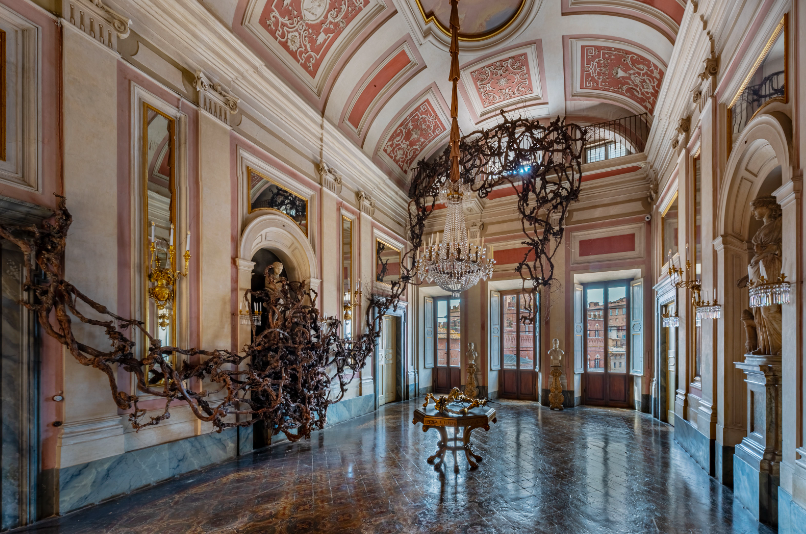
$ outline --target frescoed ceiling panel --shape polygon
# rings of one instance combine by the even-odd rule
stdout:
[[[461,67],[461,82],[460,89],[464,100],[468,103],[474,124],[496,115],[503,110],[507,111],[524,107],[545,104],[545,73],[543,67],[542,42],[539,40],[514,47],[507,48],[493,54],[484,56]]]
[[[450,8],[448,0],[204,0],[203,5],[257,53],[264,64],[316,110],[334,129],[362,150],[396,185],[406,190],[410,179],[409,167],[446,145],[450,123],[448,70],[450,66],[448,27]],[[682,17],[688,4],[680,0],[460,0],[459,9],[463,38],[460,42],[459,127],[465,133],[494,124],[503,112],[544,120],[559,116],[586,125],[654,110]]]
[[[642,22],[655,28],[666,36],[670,41],[674,43],[685,9],[685,2],[681,0],[562,0],[562,15],[580,15],[591,14],[631,18]]]
[[[378,146],[375,159],[389,170],[402,186],[407,184],[408,173],[418,159],[441,144],[447,137],[450,125],[448,106],[436,86],[431,84],[425,92],[415,98],[391,124]]]
[[[233,31],[250,43],[306,97],[318,108],[324,107],[328,91],[343,65],[371,32],[395,13],[391,0],[240,0],[233,21]]]
[[[598,100],[616,103],[635,113],[647,112],[653,114],[666,68],[664,62],[642,46],[631,41],[625,40],[618,41],[604,36],[569,36],[565,38],[565,53],[572,60],[565,63],[566,96],[567,100]]]

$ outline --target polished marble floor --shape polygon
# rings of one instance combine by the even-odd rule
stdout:
[[[712,479],[673,441],[673,428],[633,411],[583,407],[555,413],[533,403],[505,401],[495,403],[499,419],[488,434],[479,429],[473,432],[476,452],[485,457],[478,470],[468,472],[464,457],[459,458],[461,471],[454,475],[451,455],[439,473],[425,459],[436,451],[437,431],[425,432],[411,423],[415,402],[389,405],[376,412],[315,434],[310,442],[277,445],[266,452],[246,457],[35,526],[28,532],[101,533],[194,533],[415,532],[476,534],[505,532],[608,533],[770,533],[775,532],[755,522],[727,488]]]

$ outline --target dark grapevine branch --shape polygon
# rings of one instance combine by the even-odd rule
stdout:
[[[72,217],[65,205],[65,198],[60,196],[57,211],[40,227],[0,227],[0,237],[17,244],[26,256],[25,276],[27,289],[33,290],[36,299],[24,305],[34,312],[46,333],[65,346],[80,364],[98,369],[107,375],[114,402],[120,409],[131,410],[129,420],[136,431],[170,418],[170,406],[177,401],[185,403],[199,420],[211,423],[219,431],[229,427],[248,426],[262,420],[274,435],[282,432],[292,441],[310,437],[311,431],[325,427],[327,407],[342,399],[356,372],[362,369],[373,352],[380,330],[380,317],[396,304],[395,298],[372,298],[367,314],[367,331],[355,340],[343,340],[339,334],[341,322],[334,318],[321,318],[315,306],[317,294],[302,282],[292,282],[267,276],[267,289],[247,293],[246,297],[263,302],[266,309],[267,326],[241,354],[227,350],[206,350],[165,346],[147,331],[142,321],[121,317],[95,301],[61,277],[66,240]],[[135,377],[137,392],[164,399],[165,404],[161,414],[146,419],[146,410],[138,407],[139,396],[119,390],[117,382],[118,367]],[[106,350],[83,343],[73,328],[75,319],[86,325],[104,330],[112,348]],[[136,354],[133,337],[139,331],[149,343],[140,359]],[[194,382],[218,391],[194,390],[188,386]],[[85,306],[94,311],[94,319],[81,311]],[[174,365],[172,355],[182,355],[181,363]]]
[[[440,190],[450,178],[450,148],[431,162],[420,161],[414,171],[409,193],[408,235],[411,246],[402,258],[400,279],[392,283],[389,294],[371,294],[365,312],[365,332],[352,341],[340,338],[340,320],[321,317],[315,306],[317,295],[302,282],[291,282],[266,275],[267,289],[247,292],[244,298],[264,303],[268,325],[241,354],[227,350],[207,350],[166,346],[148,332],[142,321],[118,316],[61,277],[67,236],[72,219],[61,196],[55,214],[40,227],[0,227],[0,236],[18,245],[26,257],[26,288],[34,291],[35,301],[24,304],[36,315],[45,332],[66,347],[80,364],[98,369],[107,375],[114,402],[121,410],[131,410],[129,420],[136,431],[170,418],[170,406],[177,401],[186,404],[199,420],[209,422],[218,430],[263,422],[273,435],[283,433],[292,441],[310,437],[311,431],[325,427],[327,407],[342,399],[352,379],[374,353],[381,330],[381,317],[397,307],[408,286],[414,283],[414,257],[422,245],[426,219],[434,212]],[[532,120],[502,116],[503,122],[494,128],[473,132],[460,141],[461,180],[483,199],[499,185],[508,184],[515,188],[527,252],[516,268],[524,283],[531,281],[533,294],[554,282],[553,258],[559,248],[570,203],[578,199],[581,182],[581,155],[586,141],[583,129],[558,119],[545,126]],[[146,410],[138,407],[139,396],[118,389],[117,370],[122,369],[135,378],[136,392],[164,399],[163,412],[146,420]],[[86,344],[74,333],[73,320],[104,331],[112,346],[106,350]],[[133,338],[139,332],[148,341],[138,358]],[[190,384],[218,387],[214,394]],[[87,316],[79,308],[89,307],[99,319]],[[535,321],[536,306],[524,321]],[[174,354],[184,356],[178,365],[172,363]]]
[[[541,288],[551,286],[554,281],[554,256],[560,248],[569,207],[571,203],[579,198],[581,182],[581,161],[586,139],[586,130],[575,124],[566,124],[561,117],[544,126],[535,120],[520,118],[508,118],[502,113],[502,123],[490,129],[475,131],[462,138],[460,145],[461,180],[482,198],[486,198],[496,187],[508,184],[515,189],[524,238],[522,244],[529,248],[516,268],[522,279],[524,289],[527,282],[532,282],[532,296]],[[440,190],[450,178],[451,166],[449,146],[441,155],[430,162],[420,161],[414,171],[409,193],[409,238],[412,248],[406,255],[410,262],[416,250],[421,246],[426,221],[435,209]],[[404,274],[400,277],[407,283],[413,283],[413,269],[404,264]],[[535,320],[537,308],[532,306],[532,316],[525,319],[527,323]]]

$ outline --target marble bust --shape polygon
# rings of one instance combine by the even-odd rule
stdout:
[[[561,366],[562,357],[564,356],[564,351],[559,348],[559,339],[555,338],[552,343],[552,348],[548,351],[551,361],[551,367],[557,367]]]

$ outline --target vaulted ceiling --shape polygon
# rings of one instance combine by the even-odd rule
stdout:
[[[204,5],[265,60],[266,64],[358,146],[400,187],[406,188],[410,166],[445,145],[449,132],[449,0],[203,0]],[[683,0],[460,0],[461,27],[460,60],[461,68],[459,124],[463,134],[494,124],[501,111],[515,111],[525,116],[547,119],[562,115],[571,121],[587,124],[645,112],[652,115],[686,4]]]

